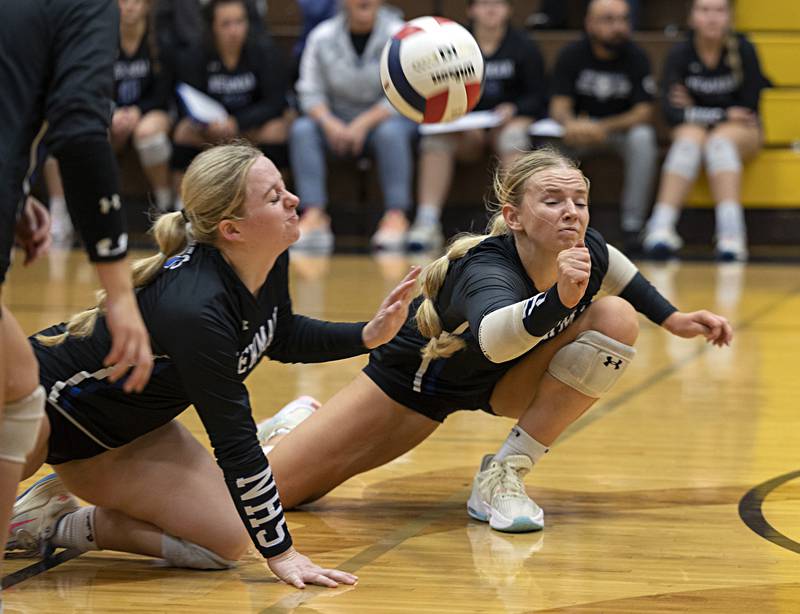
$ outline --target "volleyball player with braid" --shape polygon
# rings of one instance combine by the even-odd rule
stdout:
[[[690,15],[691,35],[688,40],[676,44],[669,53],[664,69],[663,108],[668,122],[673,128],[673,142],[664,163],[656,205],[646,226],[643,248],[652,256],[665,258],[673,255],[683,244],[676,230],[681,207],[698,174],[701,165],[705,166],[716,207],[716,253],[722,261],[747,259],[747,242],[744,216],[740,200],[742,163],[758,154],[763,137],[759,115],[760,92],[768,83],[761,71],[755,48],[745,36],[731,31],[732,13],[730,0],[694,0]]]
[[[224,569],[232,566],[252,542],[278,577],[293,585],[355,583],[355,575],[320,568],[294,550],[269,465],[259,444],[244,380],[264,356],[284,362],[325,362],[365,353],[392,338],[404,322],[418,270],[412,272],[387,298],[369,323],[336,323],[319,321],[293,314],[288,289],[288,248],[299,236],[296,196],[287,191],[277,168],[255,148],[244,145],[224,145],[205,151],[191,163],[181,185],[185,210],[162,215],[153,227],[160,253],[134,263],[134,281],[138,301],[156,356],[152,378],[140,393],[127,395],[106,378],[111,370],[102,365],[111,340],[102,306],[77,314],[68,322],[43,331],[32,339],[48,401],[38,443],[28,460],[24,475],[32,475],[46,460],[59,475],[42,479],[17,498],[8,548],[34,553],[62,546],[82,550],[109,549],[159,557],[176,566],[200,569]],[[217,463],[174,417],[193,404],[209,436]],[[80,508],[67,490],[92,504]]]
[[[701,335],[717,346],[728,345],[733,333],[726,319],[704,310],[688,313],[679,312],[642,275],[632,262],[589,226],[589,182],[573,163],[557,152],[545,149],[526,153],[494,179],[497,202],[487,235],[466,235],[455,240],[445,255],[423,269],[423,296],[413,301],[405,324],[396,338],[371,353],[369,363],[357,378],[293,429],[268,454],[286,508],[316,499],[350,477],[390,461],[425,440],[449,414],[457,410],[481,410],[519,420],[498,450],[482,459],[467,506],[470,515],[502,531],[521,532],[543,528],[543,511],[527,496],[522,480],[564,430],[612,388],[635,355],[633,346],[638,333],[637,311],[674,335],[689,338]],[[610,295],[596,298],[601,288]]]

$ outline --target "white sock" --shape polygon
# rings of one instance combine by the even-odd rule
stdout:
[[[499,461],[511,455],[517,454],[521,454],[529,457],[535,465],[550,449],[536,440],[516,424],[512,429],[509,435],[498,452],[494,455],[494,459]]]
[[[746,235],[746,230],[743,210],[741,204],[732,200],[726,200],[717,204],[715,209],[716,225],[716,233],[718,238],[735,239],[742,238]]]
[[[416,214],[415,223],[422,226],[435,225],[439,223],[441,211],[440,207],[428,204],[422,204],[418,206]]]
[[[170,188],[157,188],[154,193],[156,206],[159,211],[165,212],[171,209],[173,203],[172,200],[172,192]]]
[[[75,548],[82,552],[100,549],[97,544],[95,534],[94,521],[96,506],[85,506],[61,518],[51,541],[54,546],[66,548]]]
[[[657,203],[654,208],[650,218],[647,224],[647,228],[650,232],[658,230],[674,230],[680,215],[680,209],[672,205],[665,203]]]

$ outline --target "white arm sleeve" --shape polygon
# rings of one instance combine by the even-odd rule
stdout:
[[[483,318],[478,331],[478,339],[481,350],[488,359],[495,363],[507,362],[524,354],[536,345],[541,338],[531,335],[524,326],[524,316],[544,301],[546,293],[541,293],[531,298],[506,306],[490,313]]]
[[[608,243],[608,268],[601,285],[601,289],[609,294],[618,296],[632,280],[638,271],[637,267],[621,252],[613,246]]]

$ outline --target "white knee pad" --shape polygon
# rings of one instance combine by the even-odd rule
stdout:
[[[589,397],[599,398],[609,390],[620,377],[635,354],[634,348],[609,337],[597,331],[591,330],[580,333],[574,341],[566,345],[555,354],[546,372],[566,385]]]
[[[455,153],[457,146],[457,139],[456,135],[450,134],[442,134],[438,135],[427,135],[421,138],[419,147],[421,152],[443,152],[453,154]]]
[[[44,407],[46,396],[43,386],[38,386],[31,394],[21,399],[6,405],[0,423],[0,459],[14,463],[25,464],[28,453],[35,447],[41,421],[45,414]]]
[[[165,163],[169,161],[171,156],[172,148],[170,141],[165,133],[158,133],[135,142],[135,147],[138,153],[142,165],[147,167]]]
[[[516,124],[502,130],[498,136],[497,143],[497,152],[501,155],[505,155],[524,152],[530,149],[530,141],[527,130],[527,126],[523,126]]]
[[[701,149],[699,144],[693,141],[685,139],[677,139],[671,146],[664,162],[664,170],[678,175],[692,182],[697,176],[701,162]]]
[[[719,136],[713,136],[706,141],[705,148],[706,171],[711,175],[722,172],[737,172],[741,171],[742,167],[741,159],[737,148],[734,142],[725,137]]]
[[[205,570],[219,570],[232,568],[236,566],[237,562],[224,559],[213,552],[201,546],[164,533],[162,537],[162,558],[175,567]]]

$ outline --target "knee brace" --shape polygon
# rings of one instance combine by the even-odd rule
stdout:
[[[162,558],[175,567],[205,570],[219,570],[232,568],[236,566],[237,562],[224,559],[213,552],[201,546],[164,533],[162,537]]]
[[[440,134],[438,135],[425,135],[420,141],[419,147],[421,152],[442,152],[451,154],[451,155],[455,153],[457,146],[457,139],[456,135],[450,134]]]
[[[707,174],[711,175],[722,172],[737,172],[741,171],[742,165],[740,156],[735,143],[728,138],[721,136],[713,136],[707,140],[705,147],[705,157]]]
[[[701,162],[701,149],[699,144],[693,141],[686,139],[677,139],[671,146],[664,162],[664,170],[678,175],[692,182],[697,176]]]
[[[526,126],[514,125],[501,130],[498,136],[496,145],[498,154],[505,155],[524,152],[530,149],[530,141]]]
[[[135,141],[134,145],[143,166],[148,167],[165,163],[169,161],[172,153],[172,146],[170,141],[165,133],[158,133]]]
[[[635,349],[594,330],[581,332],[574,341],[566,345],[555,354],[546,371],[552,376],[566,385],[589,397],[598,398],[607,392],[621,376],[629,363],[635,355]]]
[[[38,386],[30,395],[6,405],[0,423],[0,460],[21,464],[25,464],[28,453],[32,450],[36,443],[41,420],[45,414],[44,407],[46,396],[43,386]]]

